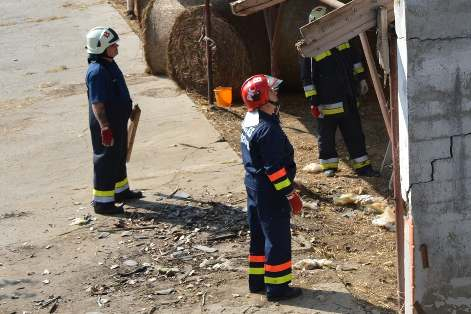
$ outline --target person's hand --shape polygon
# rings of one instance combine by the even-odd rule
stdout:
[[[311,105],[310,109],[311,113],[311,114],[315,119],[319,117],[320,116],[320,112],[317,106]]]
[[[363,80],[361,80],[359,84],[360,86],[360,95],[363,96],[367,94],[369,89],[368,86],[367,82],[364,78]]]
[[[114,142],[113,135],[111,129],[108,127],[104,127],[102,128],[101,129],[101,133],[102,145],[106,147],[108,147],[113,146]]]
[[[296,191],[294,191],[287,195],[287,198],[291,207],[292,211],[294,215],[298,215],[301,213],[303,205],[303,203],[299,195]]]

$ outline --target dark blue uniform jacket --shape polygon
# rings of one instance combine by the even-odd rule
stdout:
[[[290,193],[293,189],[293,182],[296,172],[296,165],[294,161],[294,150],[287,137],[280,126],[280,122],[278,117],[269,115],[261,111],[256,111],[252,112],[248,112],[242,125],[241,140],[241,149],[244,167],[246,171],[245,180],[245,185],[252,190],[265,191],[271,191],[284,196]]]
[[[119,130],[126,126],[132,110],[132,101],[122,73],[118,66],[115,62],[108,62],[102,60],[98,61],[92,61],[89,65],[86,77],[86,83],[88,91],[88,95],[90,110],[90,129],[100,128],[91,108],[91,104],[100,102],[104,104],[107,117],[111,125],[111,129],[115,132],[119,132]]]

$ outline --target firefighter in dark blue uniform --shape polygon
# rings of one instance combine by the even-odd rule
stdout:
[[[278,114],[279,110],[277,103],[277,88],[282,81],[266,75],[256,75],[245,81],[241,89],[242,98],[247,107],[248,111],[242,124],[241,141],[241,149],[244,166],[246,171],[245,180],[247,195],[248,218],[251,238],[250,243],[249,266],[249,290],[254,293],[266,291],[268,301],[275,301],[292,298],[301,294],[301,289],[288,286],[292,279],[290,213],[299,214],[302,208],[302,202],[293,185],[296,169],[293,148],[281,127]]]
[[[127,125],[132,109],[132,101],[122,73],[114,59],[118,52],[118,35],[113,29],[104,27],[95,27],[87,33],[87,47],[89,67],[86,76],[86,81],[89,104],[89,121],[93,150],[94,176],[93,202],[95,212],[99,214],[114,214],[123,213],[123,206],[116,206],[114,202],[120,202],[130,199],[142,198],[142,193],[138,191],[130,191],[128,181],[126,167],[127,141]]]
[[[318,140],[320,165],[326,176],[333,176],[337,170],[339,160],[335,146],[335,134],[338,126],[339,127],[348,149],[352,166],[359,176],[380,176],[372,167],[366,151],[365,141],[358,109],[358,102],[357,97],[358,91],[363,95],[368,92],[368,86],[366,80],[366,74],[361,59],[349,42],[345,42],[312,58],[303,58],[301,66],[302,80],[306,98],[308,98],[313,117],[317,118],[319,136]],[[312,10],[309,16],[309,23],[327,14],[327,7],[319,6]]]

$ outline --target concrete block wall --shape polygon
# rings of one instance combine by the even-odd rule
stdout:
[[[427,313],[460,313],[471,312],[471,28],[471,0],[395,0],[396,28],[398,35],[399,109],[401,179],[403,196],[408,204],[408,214],[414,225],[414,248],[412,256],[406,243],[404,267],[406,276],[406,313],[413,313],[414,302]],[[427,245],[429,266],[425,269],[419,249],[423,245]]]

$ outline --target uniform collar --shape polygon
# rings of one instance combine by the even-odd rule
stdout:
[[[280,121],[278,116],[268,114],[260,110],[257,111],[259,111],[260,119],[265,120],[272,121],[277,123],[281,122]]]

